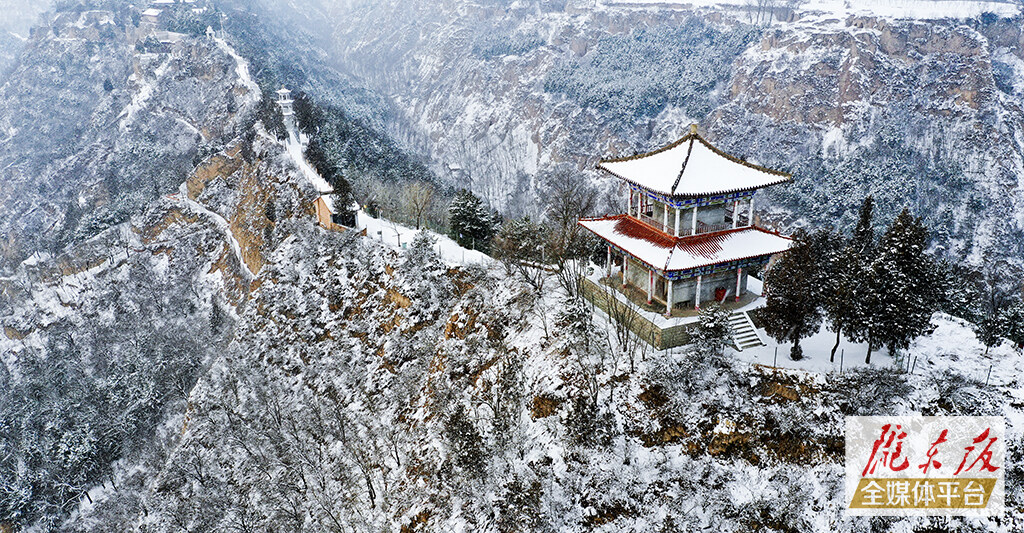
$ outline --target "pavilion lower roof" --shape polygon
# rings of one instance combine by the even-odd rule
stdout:
[[[659,271],[680,271],[739,260],[770,255],[788,250],[792,242],[789,238],[755,227],[749,227],[684,237],[672,237],[627,215],[580,220],[579,224],[611,244]]]

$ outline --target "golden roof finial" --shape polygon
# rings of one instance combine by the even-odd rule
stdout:
[[[690,132],[692,135],[696,135],[697,133],[698,126],[696,123],[692,123],[690,126]]]

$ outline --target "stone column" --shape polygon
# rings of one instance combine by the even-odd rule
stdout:
[[[674,234],[677,238],[679,236],[680,222],[680,208],[676,207],[675,210],[675,229]]]
[[[696,235],[697,233],[697,211],[698,207],[699,206],[695,205],[693,210],[692,221],[692,230],[691,235]]]
[[[668,234],[668,214],[669,206],[667,203],[663,203],[663,231]]]
[[[698,275],[697,278],[696,288],[695,295],[695,309],[700,311],[701,295],[702,275]]]
[[[737,280],[735,300],[739,301],[741,297],[742,283],[741,284],[742,278],[742,267],[737,268]]]
[[[627,283],[626,282],[626,277],[628,270],[628,257],[624,252],[622,255],[622,268],[621,266],[622,287],[625,288]]]
[[[651,304],[653,299],[654,281],[654,273],[653,269],[649,269],[649,284],[647,294],[647,304]]]
[[[673,297],[673,280],[666,278],[667,280],[666,308],[665,317],[671,317],[671,311],[674,304]]]
[[[739,206],[739,201],[738,199],[734,201],[733,219],[732,224],[732,228],[736,229],[738,224]]]
[[[754,218],[754,197],[752,194],[750,198],[749,209],[748,222],[748,226],[752,227],[754,224],[753,216]]]
[[[606,266],[607,276],[610,280],[612,273],[612,254],[611,247],[610,244],[607,248],[607,259]]]

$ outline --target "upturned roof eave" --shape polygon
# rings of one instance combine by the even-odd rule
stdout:
[[[772,182],[751,187],[747,187],[716,190],[704,193],[671,193],[653,188],[639,183],[631,179],[620,175],[598,164],[596,168],[610,174],[616,178],[631,184],[639,188],[672,198],[683,199],[703,198],[703,197],[740,192],[751,191],[781,184],[792,181],[791,176],[785,176],[778,180]]]
[[[782,171],[772,169],[740,159],[721,150],[696,133],[689,133],[680,139],[654,150],[645,153],[619,158],[607,158],[599,160],[596,167],[616,177],[641,188],[674,198],[695,198],[714,195],[754,190],[787,182],[792,180],[792,174]],[[671,149],[693,140],[697,141],[719,156],[729,161],[763,173],[780,177],[780,179],[768,183],[755,186],[719,190],[705,193],[688,193],[680,194],[675,191],[680,183],[680,179],[685,172],[685,165],[680,170],[680,176],[675,181],[672,191],[657,190],[641,184],[612,171],[603,165],[607,163],[615,163],[646,158]]]

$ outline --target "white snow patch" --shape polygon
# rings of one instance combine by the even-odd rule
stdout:
[[[356,225],[358,229],[366,229],[368,238],[378,240],[392,247],[405,249],[419,231],[390,221],[372,217],[361,210],[357,212],[357,220]],[[428,232],[435,241],[435,248],[443,261],[450,265],[459,265],[485,263],[492,261],[490,257],[480,251],[465,249],[449,237],[424,230]]]
[[[152,96],[156,86],[156,81],[163,77],[170,65],[170,61],[165,61],[155,69],[152,79],[146,79],[140,80],[141,85],[134,95],[131,102],[125,107],[118,117],[121,122],[120,127],[121,131],[125,131],[130,124],[134,121],[135,115],[145,107]],[[129,79],[135,79],[134,75]]]
[[[290,157],[299,168],[303,175],[314,187],[321,194],[333,193],[333,189],[319,173],[308,164],[304,157],[303,148],[294,129],[290,127],[288,130],[288,138],[284,144]]]
[[[844,17],[850,15],[863,15],[890,18],[931,20],[944,18],[963,19],[977,17],[985,13],[990,13],[1004,17],[1012,17],[1021,13],[1021,6],[1008,1],[920,0],[808,0],[791,6],[798,12],[810,12],[825,13]],[[603,5],[628,7],[632,6],[678,8],[715,8],[737,10],[748,10],[754,7],[752,3],[740,0],[605,0]]]
[[[870,366],[864,363],[868,343],[856,343],[842,337],[833,362],[830,361],[830,353],[835,341],[835,333],[824,325],[819,332],[800,341],[804,357],[798,361],[790,360],[790,350],[793,343],[777,343],[761,327],[756,330],[767,345],[741,351],[729,350],[736,359],[754,364],[819,373],[837,372],[859,366],[890,367],[896,363],[885,348],[872,351]]]

